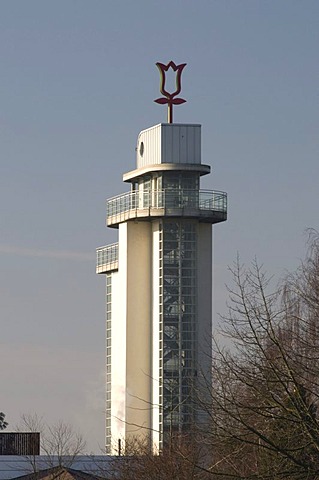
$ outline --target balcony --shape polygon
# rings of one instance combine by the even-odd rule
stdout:
[[[96,273],[101,274],[107,273],[109,272],[118,270],[118,243],[114,243],[103,247],[97,248],[96,253]]]
[[[132,191],[124,194],[122,194],[107,200],[107,225],[111,227],[117,227],[119,223],[138,218],[147,220],[151,217],[176,217],[195,218],[202,222],[213,224],[227,220],[227,194],[223,192],[204,190],[172,190],[168,189],[163,190]]]

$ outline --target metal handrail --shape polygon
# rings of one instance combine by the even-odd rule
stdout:
[[[163,208],[167,209],[172,208],[193,208],[201,210],[206,210],[219,212],[223,213],[227,213],[227,194],[224,192],[205,190],[183,190],[163,189],[161,190],[147,190],[142,192],[137,190],[118,195],[107,200],[107,217],[111,217],[117,215],[133,210],[142,210],[146,208],[151,208],[156,209]]]
[[[118,261],[118,243],[114,243],[109,245],[97,248],[96,251],[96,267],[100,267],[114,263]]]

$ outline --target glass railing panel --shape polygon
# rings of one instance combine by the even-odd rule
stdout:
[[[165,190],[149,190],[142,192],[138,191],[134,191],[114,197],[107,201],[107,217],[119,215],[132,210],[139,210],[149,208],[165,208],[169,209],[176,208],[196,208],[200,210],[206,210],[222,212],[226,213],[227,209],[227,193],[204,190],[175,190],[167,189]]]
[[[227,194],[223,192],[205,191],[200,191],[199,204],[199,209],[204,210],[210,210],[215,211],[226,212],[227,208]]]
[[[165,197],[165,208],[182,208],[187,207],[198,208],[198,204],[199,192],[196,190],[174,190],[166,189],[164,193]]]
[[[96,251],[96,265],[97,267],[101,267],[118,261],[118,243],[114,243],[103,247],[98,248]]]

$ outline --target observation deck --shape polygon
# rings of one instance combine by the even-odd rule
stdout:
[[[167,189],[161,190],[131,191],[111,198],[107,200],[107,213],[106,224],[110,227],[117,228],[119,223],[135,219],[148,220],[152,217],[176,217],[195,218],[202,222],[214,224],[227,220],[227,194],[223,192],[207,190],[175,190]]]

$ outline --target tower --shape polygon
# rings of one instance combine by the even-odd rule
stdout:
[[[180,93],[180,76],[185,64],[177,66],[171,61],[168,65],[158,64],[162,77],[162,93],[167,99],[157,99],[158,103],[167,103],[169,107],[169,121],[144,130],[138,136],[136,150],[136,169],[124,174],[123,181],[131,185],[130,191],[107,200],[107,226],[118,229],[118,243],[97,248],[97,274],[106,274],[106,453],[116,453],[118,441],[139,435],[147,435],[152,443],[161,447],[170,433],[188,431],[198,420],[198,413],[192,402],[192,392],[202,374],[209,382],[212,322],[212,224],[227,220],[227,194],[220,192],[200,189],[200,177],[210,173],[210,166],[201,163],[201,126],[197,124],[172,124],[172,105],[185,101],[174,97]],[[165,72],[170,68],[177,72],[175,93],[170,94],[165,91]]]

